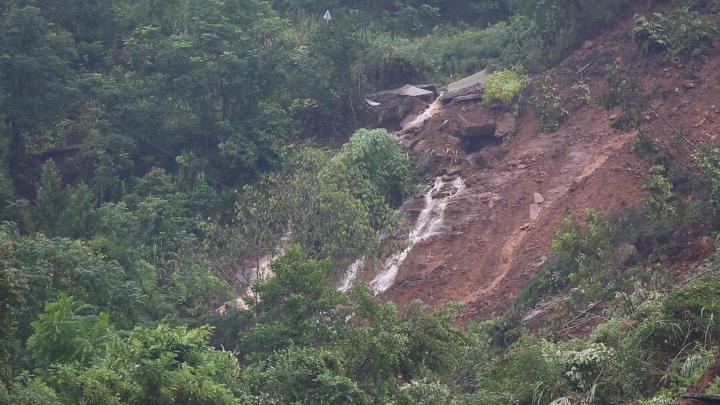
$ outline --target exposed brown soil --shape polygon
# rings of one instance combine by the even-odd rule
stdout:
[[[569,119],[554,134],[541,133],[532,107],[525,103],[520,106],[516,135],[502,144],[488,145],[469,156],[453,133],[457,114],[472,118],[487,114],[487,108],[476,101],[451,103],[439,114],[428,121],[420,132],[403,137],[410,153],[427,156],[440,175],[445,168],[459,169],[468,187],[448,205],[445,215],[445,232],[415,246],[402,266],[395,284],[381,296],[403,306],[417,297],[434,307],[454,300],[468,303],[467,318],[482,319],[503,312],[546,258],[552,255],[551,241],[566,216],[582,218],[586,210],[592,208],[605,212],[639,204],[643,196],[642,181],[648,167],[631,150],[638,131],[617,131],[610,124],[622,113],[616,110],[606,111],[595,102],[586,102],[576,99]],[[688,165],[690,153],[676,142],[678,130],[694,145],[716,141],[720,131],[720,59],[716,51],[707,62],[693,67],[674,64],[657,57],[649,59],[640,58],[636,45],[627,35],[632,26],[632,19],[628,18],[581,49],[547,74],[566,84],[579,80],[588,85],[592,99],[606,91],[605,64],[610,63],[626,71],[641,83],[646,93],[651,95],[650,108],[643,115],[642,130],[653,137]],[[535,193],[539,193],[544,201],[538,204],[535,218],[530,218]]]

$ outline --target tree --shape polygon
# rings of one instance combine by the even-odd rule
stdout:
[[[31,405],[59,405],[63,404],[59,397],[57,392],[50,387],[38,377],[33,376],[26,371],[16,377],[9,386],[9,392],[4,392],[6,387],[0,386],[0,403]]]
[[[74,238],[89,238],[91,234],[92,225],[95,206],[95,199],[89,187],[85,183],[78,184],[80,185],[70,187],[64,190],[65,203],[65,207],[58,221],[59,223],[60,234],[66,236]]]
[[[279,246],[282,233],[287,231],[288,223],[288,211],[287,204],[289,195],[283,193],[283,188],[280,183],[269,181],[256,186],[252,185],[244,186],[236,204],[236,217],[239,236],[244,243],[248,254],[255,260],[255,280],[263,280],[264,276],[261,272],[261,261],[264,256],[270,257],[275,254]]]
[[[242,378],[253,394],[267,402],[287,403],[344,404],[367,404],[371,403],[366,394],[358,387],[357,383],[347,376],[343,361],[342,356],[332,349],[317,348],[310,347],[304,348],[292,346],[273,354],[267,360],[256,363],[244,370]]]
[[[12,243],[8,243],[8,233],[15,230],[0,228],[0,324],[4,325],[0,335],[0,381],[9,382],[13,374],[13,367],[11,359],[16,355],[16,349],[21,346],[17,336],[20,309],[23,305],[28,284],[28,280],[16,265]]]
[[[63,363],[56,372],[67,391],[66,400],[70,403],[137,404],[153,403],[158,404],[196,403],[217,404],[237,404],[242,402],[235,395],[239,370],[236,360],[231,353],[213,349],[207,343],[212,330],[208,326],[192,329],[185,327],[172,327],[166,324],[161,324],[154,327],[136,327],[127,336],[112,341],[90,366],[84,367],[76,363]]]
[[[343,162],[352,168],[357,167],[365,178],[376,188],[376,193],[385,199],[392,206],[396,207],[409,195],[414,191],[416,178],[413,166],[406,153],[404,153],[393,137],[384,129],[369,130],[361,129],[356,131],[333,160]],[[362,200],[369,196],[361,196]],[[330,170],[338,170],[334,167]]]
[[[43,166],[40,181],[37,189],[33,219],[34,223],[32,227],[35,231],[42,232],[49,236],[57,236],[60,232],[60,219],[65,208],[65,195],[62,189],[62,180],[55,164],[52,159],[46,162]]]
[[[426,304],[419,300],[413,300],[405,309],[403,320],[403,327],[408,338],[408,355],[405,359],[402,369],[405,380],[412,380],[429,372],[441,376],[452,375],[462,363],[463,358],[467,353],[464,349],[471,345],[472,341],[469,335],[462,329],[452,324],[455,319],[460,313],[463,306],[459,303],[452,303],[446,307],[432,311]]]
[[[72,106],[72,91],[70,63],[74,56],[75,51],[69,36],[61,30],[56,30],[42,17],[40,9],[32,6],[12,7],[0,17],[0,109],[3,113],[5,128],[3,135],[9,137],[9,171],[17,190],[22,194],[31,194],[30,183],[26,177],[25,157],[27,144],[41,133],[40,129],[52,125],[55,119],[64,117]]]
[[[705,176],[709,182],[709,186],[707,190],[707,195],[711,206],[716,216],[720,216],[720,149],[716,148],[705,148],[696,152],[693,156],[695,160],[701,167]]]
[[[332,259],[338,261],[356,258],[368,252],[377,245],[379,238],[377,232],[372,228],[370,215],[361,201],[353,196],[349,191],[341,188],[334,184],[325,182],[316,182],[314,191],[298,206],[298,210],[293,223],[293,239],[312,257],[318,259]]]
[[[337,291],[327,278],[331,267],[329,262],[320,262],[307,258],[298,248],[290,248],[283,256],[272,264],[274,277],[264,282],[256,283],[254,289],[258,294],[258,299],[251,302],[251,310],[255,313],[257,321],[250,330],[241,336],[242,343],[241,348],[244,354],[254,356],[262,356],[267,353],[290,346],[308,347],[328,343],[333,340],[343,324],[342,314],[338,314],[338,306],[344,302],[345,296]]]
[[[114,333],[109,320],[109,314],[105,312],[94,314],[95,308],[74,299],[66,294],[60,294],[57,302],[45,304],[45,312],[39,316],[38,320],[33,322],[33,335],[27,340],[27,348],[40,366],[47,367],[51,364],[77,361],[83,364],[87,364],[93,359],[94,355],[102,351],[106,342]]]
[[[345,361],[353,378],[365,391],[371,393],[377,402],[388,396],[395,388],[395,377],[401,373],[401,365],[408,354],[409,338],[403,330],[399,313],[393,303],[381,304],[374,296],[368,285],[363,283],[356,283],[351,293],[351,311],[354,315],[352,325],[345,333],[342,340],[338,343],[345,356]]]
[[[152,135],[146,140],[135,135],[139,142],[147,144],[155,152],[187,150],[198,156],[207,158],[223,182],[235,184],[254,179],[277,163],[276,142],[293,133],[291,123],[284,111],[271,101],[275,91],[284,81],[281,67],[285,57],[282,33],[286,28],[286,22],[278,17],[267,2],[262,0],[201,1],[188,0],[179,11],[167,10],[178,15],[152,21],[135,28],[125,42],[137,100],[127,106],[128,121],[134,121],[138,133]],[[164,160],[168,156],[154,156]]]
[[[57,300],[62,291],[76,299],[112,313],[118,321],[136,320],[137,311],[144,303],[146,298],[140,288],[137,278],[129,278],[124,268],[115,261],[109,259],[83,242],[60,238],[48,238],[43,235],[22,236],[5,233],[0,233],[0,245],[6,246],[6,258],[1,263],[8,274],[16,273],[27,287],[21,290],[22,298],[20,305],[14,306],[11,311],[15,314],[18,322],[18,336],[24,341],[32,332],[30,325],[43,310],[43,303]]]
[[[673,201],[674,197],[672,183],[665,175],[663,167],[654,164],[650,169],[648,175],[643,184],[643,190],[647,193],[643,201],[647,211],[647,216],[655,223],[672,222],[676,214],[676,208]]]

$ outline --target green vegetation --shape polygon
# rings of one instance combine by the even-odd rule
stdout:
[[[560,124],[566,120],[570,115],[564,106],[565,100],[563,96],[559,94],[558,86],[551,83],[549,77],[545,81],[537,84],[537,90],[541,95],[538,97],[532,97],[530,100],[534,107],[537,115],[540,120],[540,131],[547,133],[553,132],[558,129]]]
[[[664,13],[654,13],[650,19],[640,15],[635,15],[635,26],[631,33],[639,46],[641,55],[645,56],[656,53],[667,52],[668,57],[672,59],[679,58],[692,58],[701,56],[707,53],[711,46],[711,42],[716,32],[716,26],[712,18],[703,15],[686,7],[680,7]]]
[[[720,150],[716,148],[706,148],[698,151],[694,154],[694,158],[701,167],[705,176],[709,182],[708,193],[708,199],[716,215],[720,213]]]
[[[507,105],[510,105],[518,101],[521,93],[530,82],[530,78],[519,69],[508,69],[491,73],[488,77],[485,86],[483,97],[483,101],[489,104],[493,102],[501,102]]]
[[[530,79],[517,65],[535,73],[558,62],[582,41],[619,18],[628,2],[579,0],[383,1],[298,0],[48,1],[17,0],[0,4],[0,391],[0,404],[175,404],[354,403],[441,404],[662,402],[694,383],[717,354],[720,345],[718,256],[712,257],[700,277],[676,287],[661,263],[681,249],[672,239],[687,229],[715,226],[720,213],[720,158],[712,147],[695,154],[710,204],[685,193],[669,155],[643,137],[636,144],[653,166],[644,184],[645,204],[605,216],[590,210],[583,221],[568,219],[552,243],[555,253],[504,316],[459,327],[460,303],[433,309],[415,300],[402,309],[375,298],[369,286],[359,281],[349,294],[339,293],[330,279],[358,257],[377,257],[380,239],[405,230],[397,207],[416,190],[420,172],[387,131],[359,129],[370,120],[363,98],[367,93],[413,82],[443,81],[488,69],[484,103],[517,104]],[[633,35],[645,53],[666,52],[673,59],[705,54],[715,30],[701,5],[638,20]],[[608,90],[598,100],[608,109],[620,107],[619,128],[637,127],[647,98],[628,72],[607,66]],[[571,98],[548,82],[539,86],[540,96],[534,103],[545,131],[553,131],[568,115],[564,101]],[[520,311],[563,291],[568,297],[550,302],[544,322],[528,334]],[[562,339],[580,316],[603,310],[602,323],[584,338]],[[322,21],[324,10],[331,10],[333,21]],[[269,274],[264,267],[269,257],[274,257]],[[253,294],[236,301],[251,286]]]
[[[598,97],[598,101],[601,106],[608,110],[619,107],[622,113],[611,125],[614,129],[627,130],[638,127],[644,111],[647,106],[648,98],[637,81],[632,78],[629,73],[620,67],[608,63],[605,67],[608,86],[606,92]]]

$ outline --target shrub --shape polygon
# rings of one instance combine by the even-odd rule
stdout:
[[[716,319],[720,311],[720,279],[716,276],[707,276],[676,288],[664,302],[661,296],[657,295],[638,306],[634,318],[640,321],[628,336],[628,342],[632,342],[644,350],[654,351],[656,361],[668,362],[680,351],[686,350],[690,342],[696,341],[707,344],[717,341],[720,331]]]
[[[707,276],[677,288],[664,303],[664,309],[667,313],[675,318],[679,318],[690,317],[695,320],[707,322],[712,322],[712,318],[716,317],[720,317],[720,277],[714,276]]]
[[[685,57],[686,58],[704,55],[711,46],[711,42],[716,30],[713,20],[685,7],[681,7],[664,14],[656,13],[649,19],[643,16],[635,15],[635,26],[630,33],[639,45],[641,56],[667,51],[669,58]]]
[[[553,132],[558,129],[559,125],[569,117],[569,113],[564,106],[565,99],[558,91],[558,87],[547,79],[540,83],[537,88],[540,95],[539,97],[534,97],[530,100],[534,106],[537,115],[540,120],[540,127],[541,131],[546,133]]]
[[[606,67],[606,77],[608,84],[607,92],[599,97],[599,102],[601,106],[609,110],[616,107],[620,107],[623,113],[611,125],[614,129],[626,130],[639,125],[642,112],[647,106],[647,98],[637,81],[632,78],[629,73],[620,69],[616,66],[608,64]]]
[[[638,44],[640,48],[640,53],[644,56],[665,51],[669,45],[669,40],[657,18],[649,20],[645,17],[637,14],[634,17],[635,25],[631,32],[632,36]],[[662,15],[656,12],[655,17],[662,17]]]
[[[520,94],[530,82],[529,76],[524,73],[521,68],[514,68],[498,71],[490,74],[486,82],[484,92],[483,101],[489,104],[495,101],[499,101],[507,105],[517,102]]]
[[[356,131],[335,159],[346,164],[350,168],[357,168],[360,172],[376,189],[376,193],[386,199],[390,204],[399,205],[405,197],[414,192],[415,182],[415,173],[411,162],[391,135],[384,129],[371,130],[361,129]]]
[[[553,351],[549,350],[545,352],[546,357],[550,357],[564,369],[563,375],[568,379],[568,382],[578,390],[585,391],[591,388],[593,384],[597,381],[604,368],[606,368],[614,353],[612,349],[607,347],[602,343],[569,342]]]
[[[672,184],[669,179],[665,176],[664,169],[662,166],[655,165],[651,167],[648,175],[643,184],[643,190],[647,193],[644,199],[644,203],[648,211],[648,215],[650,219],[656,222],[661,222],[665,220],[672,220],[676,213],[676,208],[673,202],[673,189]]]
[[[695,160],[701,167],[705,175],[709,182],[708,196],[713,210],[716,216],[720,216],[720,149],[716,148],[709,148],[705,149],[702,149],[697,152],[693,156]]]
[[[648,162],[654,166],[659,166],[668,171],[672,168],[672,157],[657,143],[655,139],[643,131],[640,131],[632,146],[633,153],[638,157]]]

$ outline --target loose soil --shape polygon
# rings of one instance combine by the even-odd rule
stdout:
[[[571,116],[555,133],[541,134],[533,108],[525,101],[519,107],[516,134],[499,145],[490,145],[468,156],[452,133],[457,115],[472,117],[487,114],[487,107],[475,101],[451,103],[413,135],[403,135],[410,154],[426,157],[438,176],[448,169],[459,170],[467,185],[463,195],[450,202],[445,213],[445,232],[416,245],[401,267],[396,283],[381,296],[403,307],[412,299],[421,299],[434,308],[455,300],[467,303],[466,319],[484,319],[503,312],[544,261],[552,255],[551,241],[567,216],[583,219],[586,209],[596,209],[605,213],[642,203],[642,182],[648,166],[631,151],[638,130],[622,131],[611,129],[611,123],[622,113],[618,110],[605,111],[595,101],[606,89],[605,66],[610,63],[641,82],[644,92],[650,95],[650,107],[642,115],[642,130],[678,158],[681,164],[692,165],[688,142],[695,146],[715,142],[720,132],[720,59],[717,48],[706,62],[686,66],[666,61],[662,57],[640,58],[636,44],[627,36],[634,22],[628,17],[610,31],[587,43],[556,68],[534,79],[540,80],[547,75],[567,85],[579,82],[587,84],[592,101],[573,99]],[[539,193],[544,201],[534,206],[534,193]],[[676,142],[682,132],[687,141]]]

